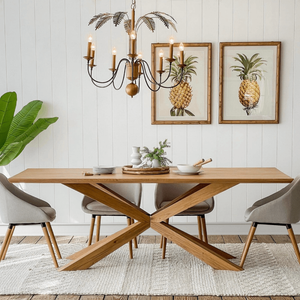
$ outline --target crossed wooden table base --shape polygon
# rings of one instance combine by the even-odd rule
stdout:
[[[170,203],[150,216],[149,214],[129,201],[100,184],[66,184],[67,186],[100,202],[138,221],[137,222],[98,242],[68,257],[72,261],[59,269],[69,271],[86,269],[151,227],[156,231],[214,268],[221,270],[228,270],[239,271],[244,269],[228,260],[234,257],[164,222],[167,219],[227,189],[232,187],[237,184],[199,184],[181,196],[176,198]]]
[[[187,209],[240,183],[290,183],[293,179],[274,168],[206,168],[202,175],[190,176],[180,176],[173,173],[162,175],[132,175],[122,174],[119,168],[116,174],[84,177],[81,169],[28,169],[8,179],[12,182],[61,183],[122,213],[138,221],[106,238],[69,256],[70,262],[58,270],[63,271],[85,270],[149,228],[152,228],[159,233],[217,270],[225,270],[240,271],[244,269],[230,261],[233,256],[166,223],[165,220]],[[151,215],[103,185],[106,183],[196,183],[197,185],[162,208]]]

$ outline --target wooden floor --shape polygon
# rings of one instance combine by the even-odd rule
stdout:
[[[0,295],[0,300],[300,300],[300,296],[290,297],[227,297],[205,296],[200,296],[186,297],[173,295],[167,296],[115,296],[99,295],[95,296],[79,295]],[[244,243],[247,237],[243,235],[212,235],[208,236],[209,243]],[[255,235],[253,242],[260,243],[290,243],[289,235]],[[40,236],[16,236],[12,238],[11,244],[19,244],[24,243],[41,244],[46,243],[44,237]],[[74,243],[87,243],[88,236],[57,236],[57,241],[59,244]],[[140,236],[138,240],[139,244],[160,243],[160,236]],[[300,235],[295,235],[298,242],[300,242]],[[0,235],[0,243],[2,243],[4,237]]]

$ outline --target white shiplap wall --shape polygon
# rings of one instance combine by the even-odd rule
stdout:
[[[211,42],[213,46],[212,83],[212,125],[151,125],[151,92],[143,85],[140,94],[132,99],[126,96],[124,89],[117,91],[110,89],[96,89],[90,82],[86,73],[85,55],[88,35],[93,32],[97,50],[96,75],[102,79],[108,78],[111,59],[111,48],[116,45],[119,58],[125,56],[127,51],[127,38],[122,26],[115,28],[110,22],[96,32],[86,24],[95,13],[129,10],[131,0],[25,0],[0,0],[0,94],[15,90],[18,95],[18,110],[31,100],[40,99],[45,102],[40,116],[59,116],[59,121],[33,141],[18,158],[3,170],[8,176],[13,175],[29,167],[91,167],[98,164],[124,165],[130,162],[131,146],[136,145],[153,147],[160,141],[167,138],[172,146],[167,152],[173,163],[193,163],[201,157],[213,157],[212,166],[223,167],[264,166],[274,166],[293,177],[300,173],[300,96],[300,0],[169,0],[159,1],[137,0],[137,15],[157,10],[172,14],[178,23],[178,33],[169,31],[161,24],[157,25],[158,30],[153,34],[144,26],[138,36],[138,45],[147,61],[151,60],[151,42],[166,42],[171,34],[177,41],[190,42]],[[218,124],[218,69],[219,41],[282,41],[282,51],[280,106],[280,125],[234,125]],[[231,232],[244,228],[242,224],[245,209],[257,199],[279,189],[282,185],[265,185],[254,184],[238,186],[216,197],[216,209],[206,217],[208,222],[216,225],[215,229],[226,234],[223,224],[232,224]],[[25,184],[25,190],[50,202],[57,210],[57,230],[77,234],[81,224],[89,222],[89,216],[85,216],[80,207],[81,195],[60,185],[46,184]],[[150,212],[154,210],[153,199],[154,184],[144,185],[143,207]],[[179,217],[174,222],[183,224],[194,223],[193,217]],[[105,220],[107,224],[125,223],[123,218],[112,217]]]

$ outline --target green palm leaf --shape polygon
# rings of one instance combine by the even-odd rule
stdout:
[[[41,118],[39,119],[30,127],[22,134],[15,139],[15,142],[18,142],[23,141],[24,145],[24,147],[31,141],[40,133],[46,129],[52,124],[56,122],[58,119],[58,117],[55,117],[51,118]]]
[[[1,153],[0,158],[0,166],[4,166],[8,164],[14,159],[22,152],[23,148],[23,142],[15,142],[17,143],[13,143],[7,146],[5,150]]]
[[[3,146],[5,142],[13,119],[15,108],[16,108],[17,96],[15,92],[8,92],[1,96],[0,101],[0,147],[2,147]]]
[[[6,141],[2,148],[4,149],[8,144],[13,143],[16,138],[27,130],[33,123],[36,118],[38,113],[40,110],[42,106],[43,102],[39,100],[35,100],[30,102],[25,106],[15,115],[11,124]],[[1,148],[0,151],[2,150]]]

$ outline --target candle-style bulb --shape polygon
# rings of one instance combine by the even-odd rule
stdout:
[[[116,47],[113,47],[112,52],[113,55],[116,55],[117,53]]]
[[[172,37],[170,37],[169,42],[172,46],[174,43],[174,38]]]
[[[184,51],[184,47],[183,43],[180,43],[179,49],[180,51]]]
[[[90,35],[88,39],[88,42],[92,42],[92,36]]]
[[[133,29],[130,34],[130,38],[133,40],[137,39],[136,38],[136,33]]]
[[[140,53],[139,51],[138,55],[138,59],[142,60],[142,56],[143,56],[141,51]]]
[[[93,44],[92,43],[91,48],[90,57],[93,59],[95,55],[95,45]]]
[[[159,52],[159,57],[163,57],[164,55],[164,51],[161,49]]]

